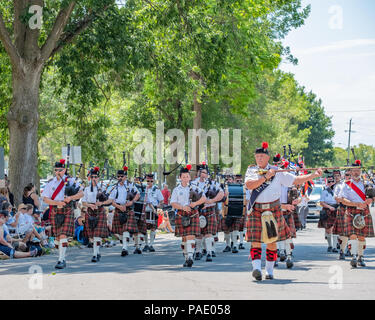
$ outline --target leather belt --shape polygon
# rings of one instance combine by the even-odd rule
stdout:
[[[275,201],[270,203],[256,203],[254,204],[254,208],[261,209],[263,210],[270,209],[272,208],[280,205],[280,201],[278,200]]]

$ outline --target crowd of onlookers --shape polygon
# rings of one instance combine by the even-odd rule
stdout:
[[[18,258],[39,256],[45,253],[47,248],[54,248],[55,246],[53,235],[51,233],[51,228],[49,218],[49,210],[48,206],[41,212],[42,205],[34,185],[30,183],[24,189],[22,200],[23,201],[16,209],[14,206],[13,196],[9,190],[9,184],[4,188],[0,188],[0,256],[7,256],[11,258]],[[85,214],[87,209],[79,202],[77,208],[74,212],[75,218],[75,232],[74,239],[83,244],[90,246],[90,239],[85,238],[84,225]],[[159,215],[161,215],[159,229],[168,232],[173,232],[169,218],[168,211],[159,210]],[[114,211],[114,207],[110,206],[106,208],[108,228],[111,234],[111,228]],[[171,194],[167,185],[164,185],[162,192],[164,199],[164,206],[168,206]],[[113,241],[108,240],[106,244],[113,244]]]

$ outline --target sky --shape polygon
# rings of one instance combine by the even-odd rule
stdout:
[[[302,0],[303,6],[311,4],[311,12],[304,25],[297,29],[293,29],[283,41],[284,45],[290,47],[292,53],[298,60],[298,65],[294,66],[286,61],[281,64],[280,68],[284,71],[293,73],[300,85],[305,87],[306,91],[312,91],[321,99],[327,115],[332,117],[332,124],[335,134],[333,139],[334,145],[346,149],[348,145],[348,138],[349,120],[352,119],[351,146],[362,143],[375,146],[375,0]]]

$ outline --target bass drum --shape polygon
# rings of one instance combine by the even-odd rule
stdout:
[[[244,200],[244,188],[242,184],[228,184],[228,193],[229,191],[228,200],[228,207],[227,216],[231,217],[240,218],[243,216]]]

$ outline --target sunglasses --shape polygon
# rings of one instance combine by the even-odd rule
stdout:
[[[91,176],[91,178],[95,178],[94,179],[99,177],[97,176]]]
[[[345,174],[345,176],[351,176],[351,174]]]
[[[328,181],[328,183],[334,183],[334,181]]]
[[[27,210],[27,208],[20,208],[20,210]]]
[[[61,172],[65,169],[55,169],[55,172]]]
[[[123,178],[125,176],[121,175],[118,175],[117,178]]]
[[[148,182],[153,182],[153,180],[145,180]]]

